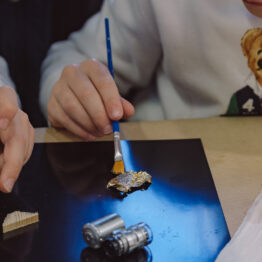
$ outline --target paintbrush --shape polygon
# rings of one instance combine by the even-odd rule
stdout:
[[[113,130],[114,138],[114,147],[115,151],[114,158],[114,164],[112,169],[112,173],[115,174],[121,174],[125,172],[124,162],[123,161],[123,157],[121,149],[120,138],[119,125],[119,121],[112,121]],[[107,54],[107,58],[108,68],[113,78],[114,78],[114,74],[112,56],[111,47],[110,36],[109,19],[105,17],[105,32],[106,38]]]

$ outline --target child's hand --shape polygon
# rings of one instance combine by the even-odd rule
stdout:
[[[112,132],[111,120],[118,120],[124,117],[128,118],[132,116],[134,112],[134,107],[126,100],[120,96],[117,87],[106,66],[95,60],[89,60],[77,65],[70,65],[65,67],[58,82],[54,85],[47,109],[48,113],[48,118],[52,125],[56,127],[62,127],[67,129],[73,133],[87,140],[93,140],[98,136],[102,136]]]
[[[3,150],[0,156],[0,167],[1,171],[0,176],[0,190],[4,192],[11,192],[14,184],[18,177],[21,170],[23,166],[28,160],[32,152],[34,143],[34,130],[30,123],[27,115],[22,111],[18,108],[17,97],[15,92],[12,88],[1,86],[0,89],[0,138],[3,145]]]

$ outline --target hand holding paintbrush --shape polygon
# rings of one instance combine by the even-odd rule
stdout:
[[[112,133],[112,120],[118,120],[122,118],[128,118],[132,116],[134,112],[134,107],[127,100],[120,96],[116,84],[107,67],[96,59],[88,59],[78,64],[67,65],[64,69],[59,79],[54,86],[48,104],[48,119],[53,126],[67,129],[76,135],[81,137],[86,140],[94,140],[99,137]]]
[[[118,121],[112,121],[114,137],[114,145],[115,151],[114,160],[114,164],[112,169],[112,173],[115,174],[120,174],[125,172],[125,170],[121,148],[120,140],[119,123]],[[109,22],[108,18],[105,18],[105,30],[106,40],[107,52],[107,56],[108,68],[113,78],[114,78],[113,64],[112,57],[111,46],[110,37],[110,33]]]

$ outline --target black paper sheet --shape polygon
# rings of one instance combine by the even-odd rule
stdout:
[[[39,212],[40,221],[37,229],[8,240],[0,240],[0,261],[48,262],[57,261],[69,262],[78,261],[127,261],[186,262],[209,262],[214,261],[219,252],[230,239],[228,230],[201,142],[198,138],[193,140],[129,141],[121,141],[122,148],[126,170],[138,171],[142,170],[146,171],[152,175],[152,183],[146,191],[139,190],[132,193],[123,198],[119,197],[106,189],[106,184],[112,176],[110,172],[113,164],[114,148],[112,142],[93,142],[36,144],[31,159],[23,169],[15,190],[18,203],[25,203],[31,210]],[[144,250],[140,250],[133,254],[119,260],[109,260],[99,251],[90,250],[86,245],[81,234],[82,226],[109,213],[118,213],[123,219],[127,227],[142,222],[148,223],[153,232],[153,241],[148,247],[152,257]],[[11,208],[6,197],[0,194],[0,214]]]

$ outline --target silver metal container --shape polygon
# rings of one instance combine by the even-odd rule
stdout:
[[[116,233],[106,241],[104,245],[104,249],[107,255],[112,257],[117,256],[121,256],[125,254],[131,253],[134,249],[141,248],[151,243],[153,238],[153,234],[150,228],[147,224],[143,223],[139,223],[128,228],[126,230],[120,231]]]
[[[120,216],[115,213],[113,213],[108,215],[94,221],[90,223],[85,224],[82,229],[82,234],[85,241],[88,245],[90,247],[96,249],[101,247],[101,244],[115,233],[126,228],[124,222]]]

